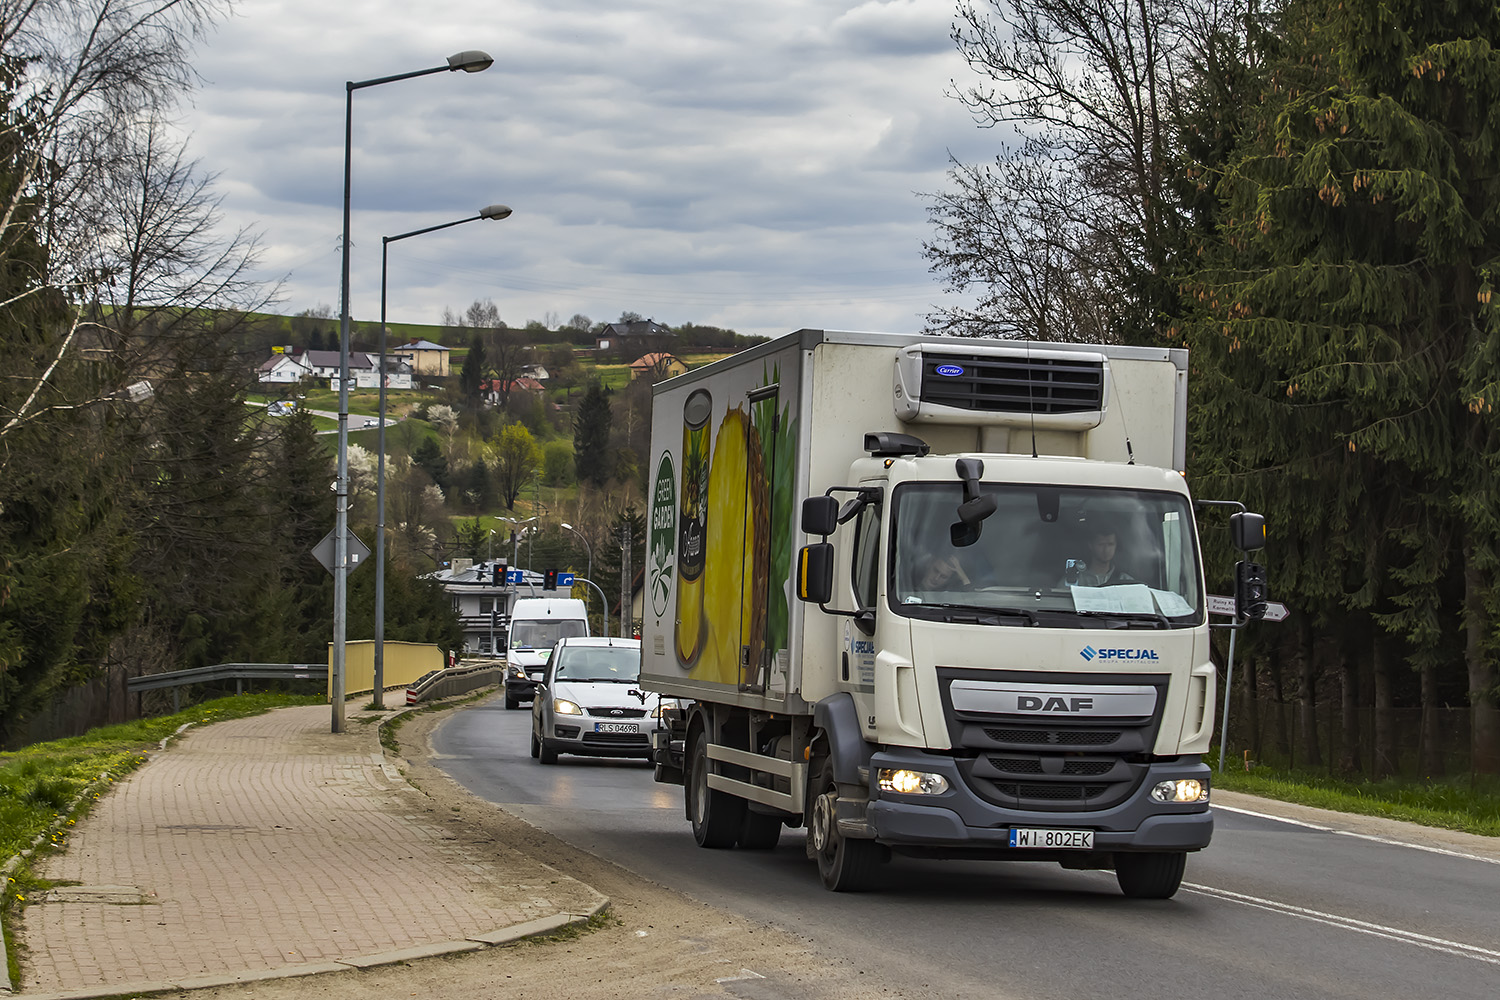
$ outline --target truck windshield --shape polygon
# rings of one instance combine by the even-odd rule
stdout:
[[[531,649],[550,648],[562,637],[581,637],[587,634],[584,621],[574,619],[553,619],[545,621],[516,621],[512,623],[508,642],[510,649]]]
[[[1005,624],[1025,623],[1055,627],[1181,627],[1202,622],[1197,546],[1189,503],[1181,494],[1135,490],[982,484],[982,491],[996,499],[996,512],[983,521],[979,538],[971,544],[955,546],[949,534],[964,493],[960,484],[907,483],[894,490],[889,590],[891,605],[899,613],[912,617],[953,619],[954,612],[991,612]]]

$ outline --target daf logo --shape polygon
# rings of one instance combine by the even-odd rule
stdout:
[[[954,377],[963,375],[964,370],[960,365],[946,364],[936,366],[934,370],[936,374],[947,377]]]
[[[1025,712],[1059,712],[1074,713],[1092,711],[1094,698],[1090,697],[1075,697],[1067,699],[1057,696],[1042,697],[1034,696],[1019,696],[1017,700],[1017,710]]]
[[[1086,646],[1079,654],[1087,661],[1091,661],[1097,657],[1103,660],[1159,660],[1157,651],[1150,649],[1109,648],[1097,649],[1091,646]]]

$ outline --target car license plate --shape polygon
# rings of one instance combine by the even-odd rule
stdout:
[[[1009,846],[1013,848],[1039,848],[1093,850],[1094,845],[1094,831],[1075,830],[1020,829],[1014,828],[1009,831]]]
[[[639,729],[638,725],[634,723],[621,723],[601,722],[596,724],[595,731],[602,733],[638,733]]]

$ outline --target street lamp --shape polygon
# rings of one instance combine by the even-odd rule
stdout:
[[[591,548],[586,537],[576,528],[565,522],[559,526],[572,532],[582,540],[586,547],[588,554],[588,568],[586,578],[592,580],[592,573],[591,569],[592,563],[592,555]]]
[[[336,494],[333,648],[331,670],[332,732],[344,732],[345,664],[347,615],[348,535],[348,398],[350,331],[349,295],[350,251],[350,208],[352,145],[352,100],[355,90],[441,72],[480,72],[494,63],[486,52],[467,50],[448,57],[444,65],[408,73],[362,81],[346,81],[346,116],[344,144],[343,224],[341,245],[340,378]]]
[[[508,206],[495,204],[480,210],[477,215],[392,236],[382,237],[381,295],[379,351],[379,399],[377,441],[378,462],[377,477],[377,523],[375,616],[373,705],[378,710],[383,708],[384,581],[385,537],[385,475],[387,382],[386,369],[387,337],[386,315],[388,260],[388,248],[390,243],[483,219],[503,220],[513,213]]]
[[[560,526],[578,536],[585,545],[588,553],[588,567],[585,579],[592,585],[592,555],[591,546],[585,536],[577,529],[564,521]],[[607,603],[604,598],[601,589],[601,604],[603,609],[605,626],[604,634],[608,635],[607,622]]]

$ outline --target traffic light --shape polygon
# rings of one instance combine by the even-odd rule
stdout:
[[[504,582],[504,569],[499,562],[492,564],[492,586],[501,586]]]
[[[557,584],[558,570],[554,569],[548,569],[544,571],[544,580],[543,589],[549,591],[557,591]]]

